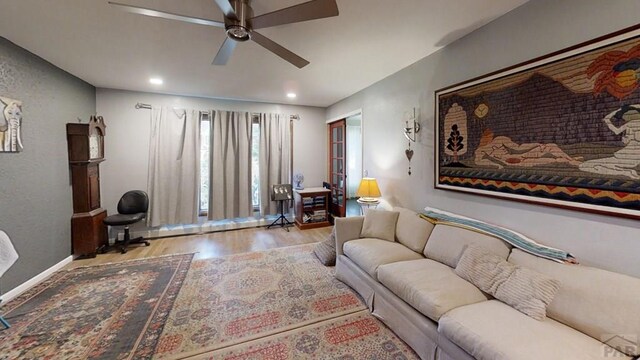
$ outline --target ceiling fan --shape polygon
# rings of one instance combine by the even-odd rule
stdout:
[[[257,16],[255,17],[249,0],[213,0],[222,11],[224,15],[224,22],[189,16],[109,1],[109,4],[128,12],[148,16],[187,22],[202,25],[224,28],[226,32],[227,37],[213,60],[213,65],[225,65],[229,59],[238,42],[253,41],[299,68],[306,66],[309,62],[296,54],[257,32],[254,30],[275,26],[335,16],[339,15],[336,0],[314,0]]]

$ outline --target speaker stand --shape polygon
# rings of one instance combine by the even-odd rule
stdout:
[[[287,200],[281,200],[279,201],[280,209],[280,214],[278,218],[269,225],[268,224],[267,229],[269,229],[274,226],[278,226],[285,229],[288,233],[289,231],[289,227],[293,225],[286,217],[284,214],[284,202]]]

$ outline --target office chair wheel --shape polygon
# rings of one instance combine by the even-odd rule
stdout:
[[[150,246],[150,243],[148,241],[144,241],[145,246]]]
[[[120,250],[121,254],[123,254],[127,253],[127,248],[125,247],[121,247]]]

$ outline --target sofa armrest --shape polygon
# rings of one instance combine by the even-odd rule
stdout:
[[[335,218],[335,229],[336,251],[336,255],[343,255],[343,246],[347,241],[354,240],[360,238],[360,235],[363,224],[364,218],[362,215],[357,217],[341,218]]]

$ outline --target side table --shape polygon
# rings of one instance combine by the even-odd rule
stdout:
[[[366,201],[361,199],[363,198],[358,198],[357,202],[360,206],[362,215],[365,215],[367,210],[370,209],[375,209],[380,204],[380,200],[376,199],[372,201]]]

